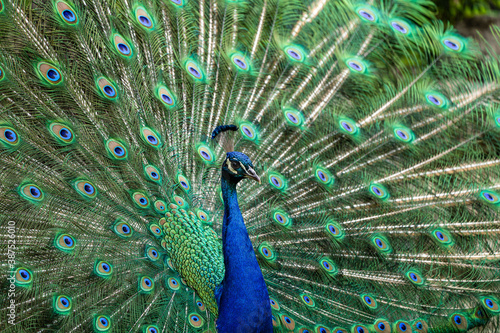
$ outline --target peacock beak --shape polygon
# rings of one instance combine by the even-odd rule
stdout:
[[[260,183],[261,185],[261,180],[259,176],[256,173],[253,168],[249,167],[246,171],[245,177],[248,178],[250,178]]]

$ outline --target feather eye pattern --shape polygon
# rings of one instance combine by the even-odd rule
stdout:
[[[159,100],[169,109],[170,109],[176,106],[177,102],[177,98],[176,97],[167,87],[163,85],[159,85],[156,89],[156,95]]]
[[[112,324],[110,319],[108,316],[104,315],[95,315],[93,320],[94,330],[97,332],[108,332],[112,328]]]
[[[95,274],[100,277],[106,279],[112,276],[113,272],[113,267],[110,263],[106,261],[96,260],[95,264],[94,265],[94,274]]]
[[[76,241],[75,240],[71,235],[67,234],[59,234],[54,240],[54,244],[56,248],[64,252],[70,253],[71,252],[75,249],[76,245]]]
[[[60,295],[55,297],[54,296],[53,304],[54,310],[56,313],[65,315],[69,314],[72,308],[72,299],[68,296],[64,295]]]
[[[18,132],[13,128],[9,126],[4,125],[0,125],[0,141],[4,146],[9,147],[14,147],[20,144],[20,137]]]
[[[79,17],[77,13],[72,6],[68,3],[64,1],[56,1],[54,2],[55,8],[59,16],[63,23],[70,26],[74,26],[78,25],[79,21]]]
[[[117,140],[113,139],[109,139],[106,143],[106,149],[110,158],[111,158],[118,161],[121,160],[126,160],[128,157],[128,151],[124,144]]]
[[[26,184],[21,186],[18,190],[19,194],[25,199],[34,203],[38,203],[44,200],[45,196],[43,190],[42,192],[41,188],[34,184]]]
[[[113,230],[119,237],[124,238],[128,238],[132,237],[134,231],[130,225],[126,222],[120,221],[118,219],[113,227]]]
[[[112,37],[112,42],[115,49],[118,55],[125,59],[129,59],[133,57],[134,54],[132,46],[123,36],[118,33],[114,33]]]
[[[15,239],[15,264],[2,267],[8,291],[16,287],[16,319],[7,331],[114,332],[223,331],[225,278],[231,253],[226,237],[225,209],[235,212],[222,185],[225,178],[220,164],[229,156],[237,156],[237,203],[243,222],[239,225],[254,250],[248,252],[265,284],[261,307],[270,330],[309,333],[467,332],[499,330],[498,238],[500,197],[500,101],[498,57],[490,51],[495,45],[481,45],[434,18],[437,7],[427,1],[239,1],[163,0],[141,1],[24,1],[0,0],[0,210],[5,219],[0,228],[0,249],[9,259],[9,240]],[[239,309],[238,304],[255,293],[241,273],[237,280],[246,293],[232,293],[235,320],[243,326],[258,317],[250,315],[252,302]],[[9,299],[0,299],[0,317],[7,318]]]
[[[61,123],[55,122],[54,122],[49,125],[49,130],[51,135],[57,140],[59,144],[66,145],[67,145],[71,144],[75,142],[75,136],[73,130],[68,126]]]
[[[32,285],[33,281],[33,275],[32,271],[27,268],[23,267],[18,267],[13,273],[12,277],[14,278],[15,284],[17,286],[24,287],[28,287]]]
[[[118,93],[115,85],[108,79],[102,76],[96,79],[95,83],[98,90],[98,91],[103,98],[113,101],[117,99],[118,97]]]
[[[36,66],[39,74],[43,79],[45,82],[51,85],[57,85],[63,82],[63,77],[59,69],[53,65],[50,64],[46,62],[39,62]]]
[[[82,197],[89,199],[94,199],[97,195],[97,191],[95,187],[92,182],[84,180],[76,180],[73,185],[75,189]]]

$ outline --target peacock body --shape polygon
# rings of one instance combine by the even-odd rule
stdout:
[[[0,258],[0,330],[7,332],[219,332],[418,333],[499,332],[500,294],[500,83],[499,59],[487,44],[483,49],[433,18],[434,5],[428,0],[357,1],[353,0],[218,0],[67,0],[0,0]],[[254,165],[263,183],[226,177],[233,157],[243,163],[240,171]],[[211,141],[213,129],[235,123],[234,151]]]

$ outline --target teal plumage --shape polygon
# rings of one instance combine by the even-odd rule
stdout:
[[[211,140],[212,130],[219,125],[237,124],[234,149],[249,156],[263,183],[245,181],[238,186],[239,206],[268,290],[275,332],[361,333],[386,332],[495,332],[499,331],[500,271],[499,265],[500,149],[499,58],[488,44],[482,48],[433,17],[434,5],[429,1],[281,0],[251,1],[179,0],[129,1],[0,0],[0,290],[0,328],[8,332],[215,332],[218,309],[215,294],[224,277],[222,230],[224,206],[220,187],[221,165],[227,154]]]

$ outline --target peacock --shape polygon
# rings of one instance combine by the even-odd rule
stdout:
[[[437,20],[435,4],[427,0],[0,0],[0,332],[175,332],[420,333],[500,332],[500,60],[493,45],[460,35],[451,25]],[[492,34],[500,43],[500,28],[492,27]]]

